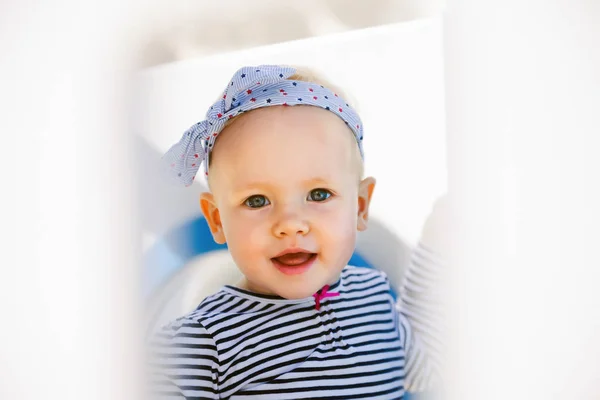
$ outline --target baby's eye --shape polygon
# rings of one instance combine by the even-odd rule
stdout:
[[[244,203],[247,207],[252,208],[260,208],[270,204],[268,200],[265,196],[261,195],[253,195],[246,199]]]
[[[308,199],[310,201],[321,202],[328,199],[332,194],[329,190],[325,189],[315,189],[310,192]]]

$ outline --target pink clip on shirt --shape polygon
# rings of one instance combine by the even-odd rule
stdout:
[[[340,293],[336,292],[328,292],[330,286],[326,284],[323,288],[313,295],[315,299],[315,306],[316,310],[320,310],[320,303],[322,299],[329,297],[334,297],[339,296]]]

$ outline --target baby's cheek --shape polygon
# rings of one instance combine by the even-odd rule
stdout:
[[[346,208],[338,208],[336,212],[321,216],[320,221],[324,226],[327,235],[330,240],[334,240],[342,242],[347,241],[353,241],[356,233],[356,216]]]
[[[351,257],[356,245],[356,222],[352,220],[352,216],[345,216],[336,219],[329,222],[321,244],[323,251],[323,260],[326,264],[339,269],[343,268]]]
[[[248,226],[246,230],[247,243],[254,251],[258,251],[263,248],[264,248],[269,238],[267,225],[263,223],[253,223]]]
[[[227,238],[229,250],[236,264],[243,269],[255,264],[256,259],[260,257],[261,252],[260,250],[261,246],[259,245],[260,239],[255,231],[256,228],[250,225],[237,222],[239,223],[229,227],[229,237]]]
[[[236,215],[238,216],[233,216],[228,230],[230,232],[232,245],[235,241],[235,245],[242,246],[250,249],[261,246],[261,244],[265,239],[265,222],[255,218],[248,218],[243,215]]]

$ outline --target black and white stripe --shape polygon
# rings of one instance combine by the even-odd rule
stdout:
[[[419,307],[418,285],[426,283],[415,279],[415,274],[407,276],[407,283],[401,292],[400,305],[394,306],[387,277],[380,271],[349,266],[343,270],[340,279],[329,289],[341,295],[321,300],[321,309],[316,311],[314,298],[291,300],[253,293],[229,286],[206,298],[194,312],[166,326],[154,338],[154,365],[157,369],[152,390],[159,398],[210,399],[400,399],[404,393],[405,382],[420,389],[430,383],[435,370],[430,351],[422,347],[435,342],[435,337],[421,336],[422,329],[427,330],[427,306]],[[412,267],[424,268],[422,259],[417,258]],[[410,328],[414,320],[418,321],[419,330]]]

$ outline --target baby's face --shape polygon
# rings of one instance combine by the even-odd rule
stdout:
[[[313,106],[277,106],[255,110],[241,117],[222,133],[211,156],[210,182],[212,194],[202,194],[201,205],[217,241],[227,243],[234,260],[246,278],[243,287],[255,292],[278,295],[288,299],[309,297],[323,286],[335,282],[354,251],[357,230],[365,229],[370,198],[375,182],[371,177],[360,181],[360,155],[352,133],[342,120],[330,112]],[[293,253],[281,257],[287,250]]]

